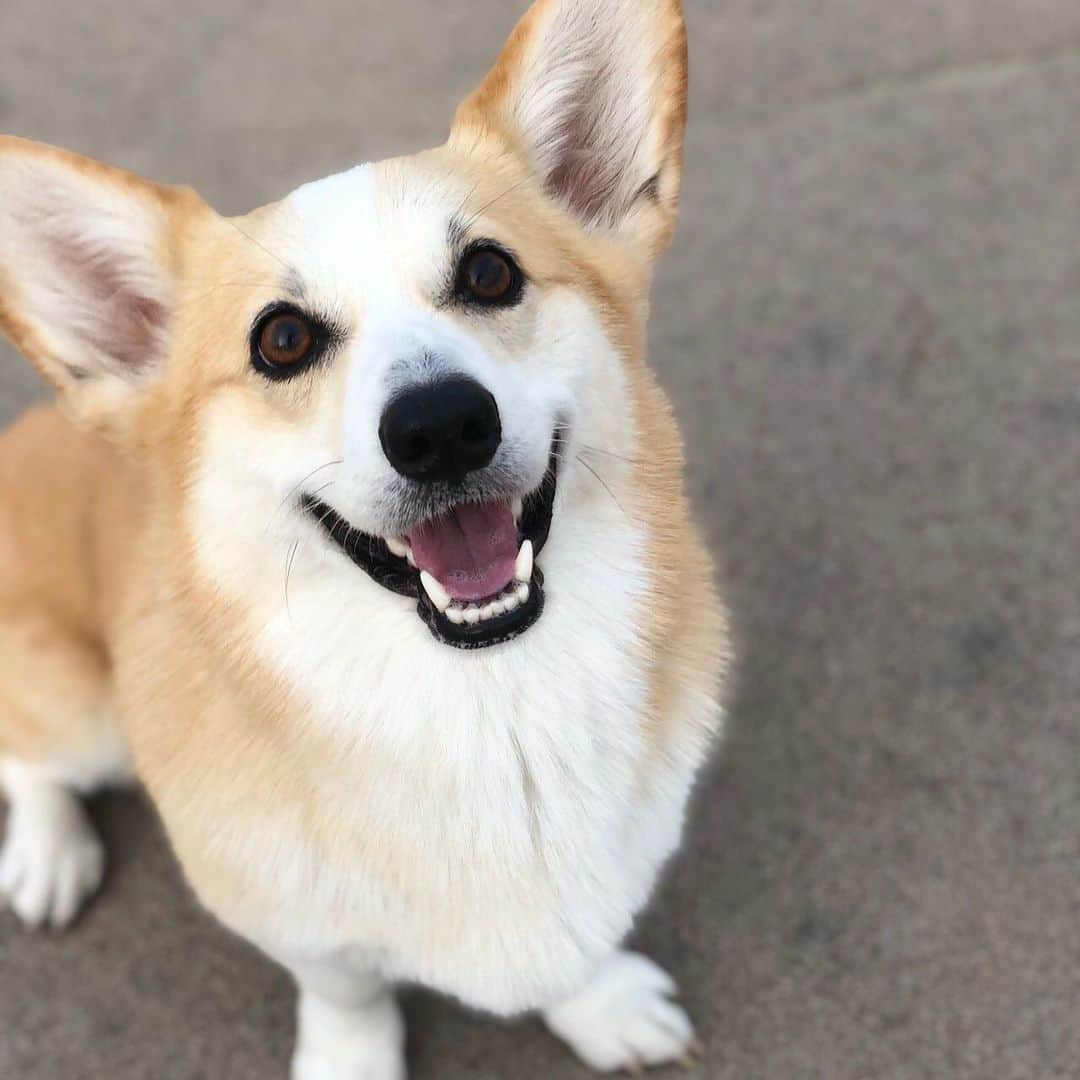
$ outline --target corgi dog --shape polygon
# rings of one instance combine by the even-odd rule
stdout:
[[[729,638],[708,555],[690,519],[677,424],[644,356],[651,275],[676,223],[686,109],[686,38],[679,0],[539,0],[520,22],[491,72],[458,109],[445,146],[326,177],[241,218],[220,217],[190,190],[159,185],[72,154],[12,137],[0,139],[0,324],[58,393],[57,404],[27,413],[0,438],[0,776],[8,805],[0,888],[25,923],[66,925],[102,880],[103,849],[78,799],[98,785],[138,778],[156,806],[186,877],[208,911],[292,972],[299,990],[294,1080],[390,1080],[406,1075],[395,983],[415,982],[502,1017],[534,1010],[589,1065],[602,1072],[683,1060],[695,1039],[669,975],[621,945],[679,841],[690,788],[720,729]]]

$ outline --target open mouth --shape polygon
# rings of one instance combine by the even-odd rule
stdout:
[[[539,486],[525,497],[457,505],[443,515],[415,526],[403,536],[384,538],[358,531],[324,502],[309,493],[301,496],[301,507],[316,519],[329,538],[378,584],[395,593],[417,599],[417,613],[437,640],[459,649],[479,649],[512,640],[537,622],[544,609],[544,576],[535,562],[549,536],[557,483],[559,439],[555,440],[546,474]]]

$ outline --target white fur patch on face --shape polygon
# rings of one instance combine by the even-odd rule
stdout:
[[[307,302],[333,313],[350,327],[348,341],[335,362],[348,366],[340,435],[341,473],[327,499],[355,528],[376,535],[396,535],[406,526],[396,505],[402,483],[385,457],[378,436],[380,417],[393,395],[409,386],[452,376],[468,376],[481,384],[497,400],[503,439],[492,466],[500,475],[514,477],[522,494],[539,485],[546,470],[556,423],[573,408],[573,395],[565,380],[553,375],[549,366],[551,330],[538,321],[538,299],[526,299],[521,310],[502,316],[478,315],[470,319],[447,309],[446,295],[458,255],[451,242],[451,228],[468,188],[401,162],[359,168],[298,189],[282,205],[274,248],[285,251]]]

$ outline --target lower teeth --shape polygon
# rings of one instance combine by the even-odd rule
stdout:
[[[458,625],[464,624],[473,625],[492,619],[504,613],[514,610],[528,599],[530,586],[524,582],[514,582],[497,597],[483,605],[471,604],[467,605],[451,604],[444,612],[446,618],[452,623]]]

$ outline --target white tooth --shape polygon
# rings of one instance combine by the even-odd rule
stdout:
[[[465,611],[461,607],[455,606],[451,606],[446,610],[445,614],[448,620],[454,624],[459,625],[465,621]]]
[[[493,615],[502,615],[507,609],[506,600],[501,597],[489,605],[493,612]]]
[[[516,609],[521,604],[516,591],[505,595],[503,599],[504,610],[508,612]]]
[[[482,609],[482,618],[486,620],[493,618],[501,611],[500,605],[496,602],[491,602]]]
[[[522,544],[517,557],[514,574],[516,582],[531,582],[533,571],[533,545],[531,540],[525,540]]]
[[[391,553],[400,558],[407,558],[411,553],[411,547],[408,541],[402,537],[389,537],[384,541]]]
[[[410,566],[417,569],[417,565],[410,545],[405,556]]]
[[[464,622],[470,625],[474,625],[480,621],[481,617],[481,611],[477,606],[472,605],[464,610]]]
[[[522,582],[517,585],[516,592],[516,596],[519,603],[524,603],[528,600],[530,589],[527,583]]]
[[[435,607],[441,612],[445,612],[450,604],[451,598],[443,586],[430,574],[426,571],[421,571],[420,576],[421,583]]]
[[[515,520],[520,520],[523,512],[523,501],[521,497],[515,497],[512,502],[512,510]]]

